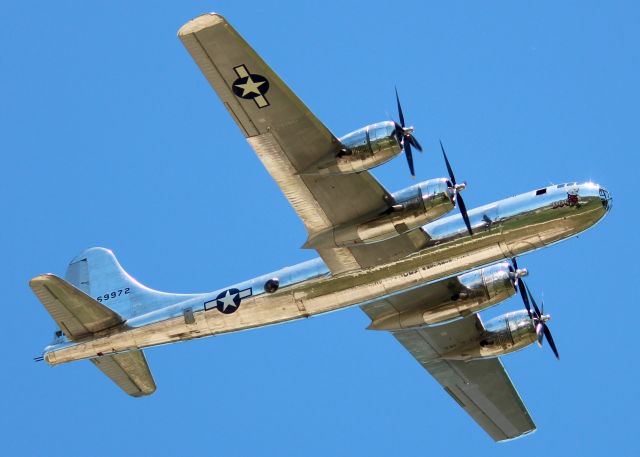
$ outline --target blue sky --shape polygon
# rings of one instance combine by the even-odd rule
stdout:
[[[0,168],[3,327],[0,432],[3,455],[227,455],[365,455],[450,454],[537,455],[544,451],[567,455],[637,455],[638,370],[635,351],[637,193],[640,12],[636,2],[475,2],[349,2],[334,2],[6,2],[0,20],[0,112],[2,164]],[[176,37],[177,29],[190,18],[208,10],[222,13],[337,136],[395,114],[393,86],[397,84],[407,118],[427,152],[415,158],[418,180],[445,175],[436,142],[442,138],[459,179],[470,181],[464,198],[470,207],[549,184],[591,178],[607,186],[614,196],[614,210],[605,221],[584,235],[520,259],[531,271],[528,283],[538,296],[543,291],[562,360],[556,363],[549,349],[532,347],[502,359],[540,429],[534,436],[497,446],[470,420],[389,334],[364,331],[368,320],[358,308],[289,324],[148,350],[147,356],[158,385],[157,394],[145,399],[129,399],[87,361],[53,368],[30,361],[51,339],[55,324],[28,289],[28,279],[45,271],[62,275],[69,260],[87,246],[111,247],[129,273],[152,288],[176,292],[206,291],[313,257],[313,252],[298,249],[305,239],[304,228]],[[374,171],[386,188],[396,190],[411,184],[403,158]],[[513,298],[487,313],[488,317],[522,306]]]

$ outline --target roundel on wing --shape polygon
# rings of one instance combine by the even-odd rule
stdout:
[[[232,89],[235,95],[244,99],[253,99],[265,95],[269,89],[269,81],[264,76],[257,74],[249,74],[235,80],[232,85]]]

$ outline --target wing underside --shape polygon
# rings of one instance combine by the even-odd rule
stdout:
[[[470,361],[449,360],[442,357],[448,352],[457,347],[477,340],[485,328],[477,313],[453,322],[437,326],[391,331],[393,335],[409,352],[437,381],[454,400],[461,407],[496,441],[512,439],[529,433],[535,430],[535,426],[526,407],[511,381],[499,358]],[[406,293],[363,306],[363,311],[371,318],[373,322],[407,310],[418,304],[459,287],[455,278],[449,278]]]
[[[302,220],[310,236],[344,223],[386,208],[389,194],[369,172],[338,175],[310,175],[301,173],[315,163],[338,152],[341,146],[336,138],[221,15],[207,13],[187,23],[179,30],[178,35],[264,165]],[[425,234],[418,230],[411,234],[406,234],[370,247],[319,249],[319,253],[333,273],[365,268],[406,256],[423,247],[426,241]]]
[[[512,383],[502,363],[498,358],[466,362],[462,361],[441,359],[438,350],[437,338],[432,338],[434,332],[449,332],[444,328],[435,328],[438,330],[407,330],[394,332],[394,336],[443,387],[446,392],[496,441],[512,439],[535,431],[535,426],[526,407]],[[476,320],[477,316],[471,316],[463,320]]]

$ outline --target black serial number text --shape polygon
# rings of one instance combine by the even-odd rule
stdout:
[[[124,294],[130,294],[130,289],[128,286],[127,288],[121,289],[96,297],[96,300],[100,302],[107,301],[111,299],[114,299]]]

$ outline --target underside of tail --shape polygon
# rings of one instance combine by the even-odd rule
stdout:
[[[163,293],[147,288],[131,277],[120,265],[111,251],[103,248],[91,248],[83,252],[71,261],[64,280],[52,274],[46,274],[35,277],[29,282],[33,291],[56,322],[68,340],[75,342],[84,341],[106,331],[127,331],[126,319],[190,298],[191,295]],[[97,357],[91,361],[129,395],[136,396],[148,395],[154,392],[156,387],[142,350],[132,350],[124,353]]]

